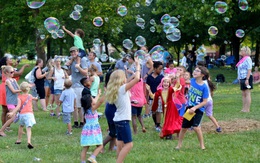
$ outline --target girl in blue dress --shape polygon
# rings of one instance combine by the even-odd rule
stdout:
[[[100,106],[105,99],[104,96],[97,102],[97,100],[99,97],[101,92],[99,92],[95,99],[92,98],[90,94],[84,95],[81,99],[81,104],[84,110],[84,115],[86,122],[82,130],[81,137],[81,145],[83,148],[81,154],[81,163],[86,163],[86,154],[90,146],[96,146],[96,148],[92,154],[87,160],[92,163],[96,163],[96,156],[99,154],[103,147],[102,133],[101,130],[98,120],[97,108]]]

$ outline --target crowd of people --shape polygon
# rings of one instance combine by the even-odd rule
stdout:
[[[104,152],[105,145],[110,143],[109,150],[117,149],[117,162],[121,163],[133,147],[132,132],[138,134],[137,119],[141,126],[141,130],[144,134],[147,130],[142,119],[152,117],[155,131],[159,132],[159,138],[169,140],[178,139],[177,150],[181,148],[184,137],[188,129],[194,130],[198,138],[201,149],[205,148],[201,126],[201,122],[204,112],[216,127],[216,132],[221,132],[222,130],[216,119],[213,115],[213,92],[216,88],[210,79],[210,75],[208,70],[202,63],[198,62],[194,70],[190,73],[189,63],[175,67],[172,61],[154,61],[150,58],[144,62],[140,63],[140,60],[131,53],[124,55],[122,59],[117,62],[114,69],[106,73],[104,88],[104,94],[100,90],[100,78],[103,74],[101,64],[95,61],[96,55],[94,51],[87,54],[82,53],[82,46],[78,47],[79,41],[83,31],[77,30],[74,35],[64,27],[62,28],[75,39],[74,45],[70,49],[71,59],[66,63],[66,67],[61,66],[61,58],[57,57],[48,61],[45,68],[43,68],[43,59],[38,59],[32,71],[32,75],[36,79],[32,82],[22,82],[19,86],[18,81],[24,70],[28,65],[24,65],[18,70],[15,69],[16,65],[12,62],[12,58],[9,54],[1,59],[1,72],[2,76],[0,105],[2,105],[2,127],[0,130],[0,136],[6,136],[6,131],[10,130],[10,125],[16,118],[16,113],[20,112],[19,121],[19,125],[18,138],[15,144],[21,144],[21,140],[24,126],[26,127],[27,139],[27,145],[29,149],[34,148],[31,139],[32,134],[31,130],[32,126],[36,123],[33,111],[38,109],[37,104],[39,98],[42,111],[50,111],[50,116],[56,116],[62,119],[67,126],[66,135],[72,135],[72,128],[82,128],[80,145],[82,146],[81,157],[81,162],[97,162],[96,158],[98,154]],[[243,102],[242,112],[249,112],[251,101],[250,91],[253,87],[253,79],[257,78],[256,71],[253,76],[251,72],[252,66],[252,62],[249,56],[250,52],[249,47],[243,47],[241,50],[242,59],[237,63],[238,71],[238,77],[241,86]],[[97,110],[105,100],[105,115],[107,119],[109,133],[103,140],[101,129],[98,120],[98,114]],[[86,154],[90,146],[97,146],[89,158],[86,158]],[[141,49],[148,53],[148,48],[144,46]],[[142,116],[142,108],[146,108]],[[187,118],[191,115],[191,119]]]

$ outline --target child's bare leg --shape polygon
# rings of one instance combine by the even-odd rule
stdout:
[[[112,138],[112,140],[110,142],[109,149],[110,151],[114,150],[114,148],[116,144],[116,138]]]
[[[46,103],[45,99],[40,99],[40,101],[43,111],[47,111],[46,107]]]
[[[38,103],[37,105],[38,100],[32,100],[33,108],[33,110],[38,110]]]
[[[132,118],[132,125],[134,133],[135,134],[137,134],[137,128],[136,115],[133,115]]]
[[[160,124],[161,120],[161,113],[160,112],[156,112],[156,123],[159,124]]]
[[[196,132],[200,145],[201,149],[205,149],[204,143],[203,136],[201,129],[201,127],[194,127],[194,131]]]
[[[177,144],[176,149],[180,149],[182,145],[182,142],[186,133],[188,129],[186,128],[182,128],[179,134],[178,146]]]
[[[142,132],[146,132],[146,130],[144,126],[143,119],[141,115],[138,115],[138,119],[142,127]]]
[[[92,155],[96,156],[95,157],[100,153],[103,148],[103,145],[97,145],[96,149],[93,151]]]
[[[212,116],[208,116],[209,119],[213,122],[217,129],[218,128],[220,127],[216,119]]]
[[[13,120],[14,120],[16,115],[13,115],[12,117],[7,120],[0,130],[0,134],[3,136],[5,136],[5,133],[4,132],[6,128],[10,126],[11,123],[12,125]]]
[[[81,159],[82,163],[84,161],[86,161],[86,154],[88,150],[89,146],[85,146],[82,148],[81,155]]]
[[[27,127],[26,129],[27,135],[27,140],[28,144],[31,144],[31,127]]]
[[[133,142],[129,142],[129,143],[124,144],[122,149],[120,151],[118,155],[116,163],[122,163],[127,155],[133,147]]]
[[[16,142],[19,142],[17,143],[21,142],[22,137],[23,133],[23,126],[20,125],[18,131],[18,138]]]
[[[71,133],[72,132],[72,128],[71,123],[68,123],[67,125],[68,129],[68,133]]]
[[[124,142],[122,141],[116,140],[117,148],[117,159],[119,155],[119,152],[120,154],[122,147],[123,149]]]

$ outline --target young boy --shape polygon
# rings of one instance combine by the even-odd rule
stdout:
[[[163,66],[162,62],[158,61],[154,61],[153,67],[153,71],[154,70],[152,74],[148,75],[146,82],[150,87],[152,93],[154,94],[157,90],[158,85],[160,84],[163,77],[165,77],[161,74],[163,67]],[[152,115],[153,117],[154,122],[156,127],[156,131],[160,132],[160,124],[161,118],[162,108],[159,106],[155,114]],[[153,99],[152,100],[149,96],[150,101],[154,100]]]
[[[80,82],[84,87],[84,89],[82,91],[82,97],[87,94],[91,94],[90,88],[92,83],[90,79],[91,78],[82,78],[80,81]]]
[[[72,81],[68,79],[66,79],[64,83],[65,89],[62,93],[59,100],[60,101],[59,106],[62,104],[63,120],[64,123],[67,124],[68,130],[66,133],[68,135],[72,135],[71,117],[71,113],[75,110],[73,109],[77,109],[76,104],[76,95],[71,87],[72,85]]]

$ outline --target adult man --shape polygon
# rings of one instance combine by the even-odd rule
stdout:
[[[117,61],[115,67],[116,69],[120,69],[124,71],[125,71],[125,68],[128,67],[127,57],[126,53],[124,56],[123,54],[123,58]]]
[[[96,56],[95,52],[90,52],[88,56],[89,61],[88,66],[89,69],[92,64],[98,68],[97,76],[98,74],[98,76],[102,76],[103,74],[101,64],[99,63],[95,60]]]
[[[69,75],[71,75],[72,84],[72,88],[74,91],[77,97],[76,102],[76,108],[74,108],[74,114],[73,112],[74,119],[74,123],[73,127],[76,128],[84,127],[83,126],[84,123],[83,110],[81,110],[81,101],[80,103],[81,98],[81,94],[84,87],[83,86],[80,82],[81,79],[85,76],[87,76],[88,72],[87,59],[88,58],[84,57],[81,59],[80,66],[76,61],[79,53],[79,49],[76,47],[74,46],[70,48],[70,52],[72,59],[72,63],[68,72]],[[79,118],[80,120],[80,125],[78,122]]]

